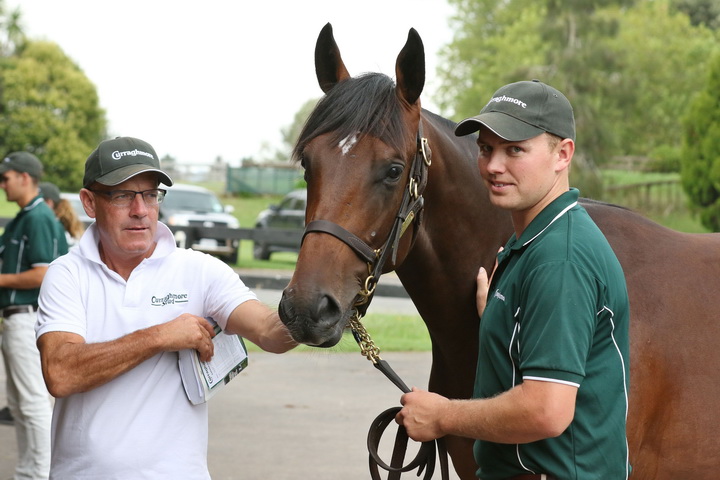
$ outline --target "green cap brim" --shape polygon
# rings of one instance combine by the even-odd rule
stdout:
[[[544,130],[534,126],[505,113],[499,112],[486,112],[462,121],[456,126],[455,133],[456,136],[462,136],[479,131],[481,126],[485,126],[498,136],[508,141],[521,141],[533,138],[545,132]]]
[[[161,170],[141,164],[134,164],[119,168],[105,175],[95,179],[98,183],[109,186],[117,185],[139,174],[147,172],[152,172],[157,173],[160,182],[168,186],[173,186],[173,181],[166,173]]]

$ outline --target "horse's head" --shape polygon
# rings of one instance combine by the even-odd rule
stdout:
[[[423,146],[419,134],[421,111],[419,98],[425,81],[424,51],[420,36],[412,28],[396,62],[396,85],[388,76],[372,73],[353,78],[348,73],[328,23],[320,33],[315,50],[316,73],[320,86],[325,94],[308,119],[297,141],[293,156],[303,165],[308,188],[306,219],[307,227],[293,278],[283,293],[279,308],[280,317],[297,341],[316,346],[332,346],[338,342],[353,313],[360,291],[370,295],[378,276],[400,264],[409,251],[416,228],[412,223],[422,211],[422,194],[427,171],[428,156],[422,156]]]

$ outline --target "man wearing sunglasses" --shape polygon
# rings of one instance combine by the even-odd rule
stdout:
[[[102,142],[87,160],[81,197],[86,213],[95,220],[72,252],[49,267],[46,284],[40,295],[40,311],[36,331],[46,384],[56,400],[52,426],[51,478],[178,479],[210,479],[207,467],[208,418],[207,404],[192,405],[184,392],[178,367],[178,350],[196,349],[204,362],[213,357],[213,330],[206,318],[211,316],[226,333],[239,334],[265,350],[281,354],[296,345],[274,311],[258,301],[233,270],[218,259],[189,249],[177,249],[171,231],[158,220],[158,210],[166,192],[159,184],[172,185],[172,179],[161,169],[157,155],[151,145],[137,138],[121,137]]]

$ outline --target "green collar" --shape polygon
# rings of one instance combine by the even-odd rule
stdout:
[[[530,243],[543,233],[549,226],[564,215],[569,210],[578,204],[579,190],[575,188],[571,188],[554,200],[537,215],[528,226],[521,235],[520,239],[516,238],[514,233],[506,245],[506,251],[513,250],[518,250],[524,247]]]

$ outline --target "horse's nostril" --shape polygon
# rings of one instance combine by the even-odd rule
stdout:
[[[337,304],[331,297],[327,295],[323,295],[318,303],[317,314],[317,320],[321,320],[334,317],[339,311],[339,308]]]

